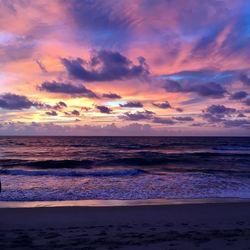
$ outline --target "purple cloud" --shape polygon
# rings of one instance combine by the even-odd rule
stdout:
[[[164,109],[172,108],[172,107],[168,101],[164,101],[166,102],[158,103],[153,103],[153,105],[159,108]]]
[[[75,116],[80,116],[80,112],[76,110],[74,110],[70,113]]]
[[[93,98],[98,98],[98,97],[94,92],[87,88],[83,85],[75,85],[68,83],[63,83],[54,81],[50,82],[46,81],[47,82],[43,82],[39,87],[40,90],[52,93],[57,93],[66,94],[71,96]]]
[[[71,78],[83,80],[87,82],[100,81],[106,81],[123,80],[135,78],[146,78],[149,74],[148,66],[146,63],[144,58],[140,57],[138,59],[138,65],[133,64],[130,60],[118,52],[109,51],[105,50],[100,50],[93,53],[91,58],[88,64],[81,58],[73,59],[62,58],[61,61]]]
[[[39,67],[42,72],[44,73],[48,73],[48,72],[45,66],[41,61],[37,59],[36,61],[35,59],[35,61]]]
[[[181,108],[176,108],[176,111],[178,112],[182,112],[185,111]]]
[[[240,91],[236,92],[230,96],[230,99],[235,100],[240,100],[246,98],[248,95],[248,93],[244,91]]]
[[[206,110],[206,112],[213,114],[231,114],[236,112],[236,109],[232,108],[229,108],[223,105],[213,105],[209,106]]]
[[[152,121],[155,123],[163,124],[170,125],[174,125],[176,122],[173,120],[169,118],[166,118],[154,117]]]
[[[229,117],[233,114],[235,114],[238,112],[237,110],[233,108],[229,108],[223,105],[212,105],[207,108],[207,109],[203,111],[203,118],[207,120],[212,123],[216,123],[221,122],[225,120],[225,117]]]
[[[117,94],[113,93],[106,93],[108,94],[103,94],[102,97],[110,99],[121,99],[121,96]]]
[[[168,79],[165,83],[163,87],[167,92],[174,92],[179,93],[177,92],[184,93],[196,93],[201,96],[205,97],[218,98],[223,98],[227,92],[220,84],[213,82],[209,82],[205,84],[200,84],[182,83]]]
[[[120,104],[120,107],[137,108],[142,108],[143,106],[144,105],[140,102],[128,102],[124,104]]]
[[[188,116],[185,116],[181,117],[173,117],[173,119],[176,119],[174,120],[184,122],[189,121],[194,121],[193,117]]]
[[[18,95],[11,93],[7,93],[0,95],[0,108],[4,109],[17,110],[28,109],[35,105],[32,101],[29,100],[26,96]]]
[[[112,111],[113,110],[108,107],[100,105],[97,105],[96,107],[101,113],[110,114]]]
[[[123,115],[119,117],[125,120],[133,121],[148,120],[152,118],[154,114],[154,112],[146,110],[144,111],[138,111],[134,113],[128,112],[127,112]]]
[[[250,86],[250,78],[245,74],[241,74],[240,77],[241,82],[245,85],[248,86]]]
[[[48,111],[47,110],[46,115],[51,116],[57,116],[58,115],[56,111],[52,110],[53,111]]]
[[[250,106],[250,98],[249,98],[245,100],[244,103],[248,106]]]

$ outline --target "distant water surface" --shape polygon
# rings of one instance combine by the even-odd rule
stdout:
[[[108,199],[110,200],[163,199],[212,198],[250,198],[250,137],[244,137],[104,137],[0,137],[0,176],[3,191],[0,195],[0,201],[39,201]]]

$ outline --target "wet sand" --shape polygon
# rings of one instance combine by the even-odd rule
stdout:
[[[250,202],[229,202],[229,203],[156,205],[101,207],[54,207],[20,208],[0,208],[0,249],[118,249],[168,249],[172,250],[181,249],[231,249],[250,250]]]

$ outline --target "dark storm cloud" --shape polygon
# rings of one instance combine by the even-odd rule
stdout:
[[[26,96],[18,95],[11,93],[7,93],[0,95],[0,108],[5,109],[15,110],[28,109],[35,105],[34,104],[34,103],[27,98]]]
[[[219,84],[214,82],[209,82],[205,84],[200,84],[182,83],[173,80],[167,79],[163,87],[166,91],[170,92],[183,93],[196,93],[201,96],[205,97],[218,98],[223,98],[227,92],[226,89]]]
[[[113,110],[108,107],[100,105],[97,105],[96,107],[101,113],[110,114],[112,111]]]
[[[121,99],[121,96],[117,94],[113,93],[106,93],[108,94],[103,94],[102,97],[112,99]]]
[[[164,109],[172,108],[172,107],[168,101],[164,101],[166,102],[158,103],[153,103],[153,105],[159,108]]]
[[[52,110],[53,111],[48,111],[47,110],[46,115],[51,116],[57,116],[58,115],[56,111]]]
[[[140,102],[135,102],[137,101],[133,102],[128,102],[124,104],[120,104],[120,107],[137,108],[142,108],[143,106],[144,105]]]
[[[92,91],[88,89],[83,85],[75,85],[68,83],[63,83],[54,81],[50,82],[47,81],[43,83],[39,87],[40,90],[52,93],[57,93],[66,94],[72,96],[82,97],[93,98],[98,98],[98,96]]]
[[[148,120],[152,118],[153,118],[154,112],[146,110],[144,111],[138,111],[134,113],[128,112],[127,112],[123,115],[119,117],[125,120],[133,121]]]
[[[145,61],[144,57],[139,57],[137,65],[133,64],[130,60],[118,52],[109,51],[105,50],[100,50],[93,53],[91,58],[88,64],[81,58],[73,59],[62,58],[61,61],[71,78],[83,80],[88,82],[99,81],[104,81],[123,80],[135,78],[146,78],[149,74],[148,66]]]
[[[246,98],[248,95],[248,93],[244,91],[240,91],[233,93],[230,97],[230,99],[235,100],[240,100]]]

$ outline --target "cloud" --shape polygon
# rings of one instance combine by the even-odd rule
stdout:
[[[62,4],[65,6],[68,13],[73,20],[79,37],[83,39],[87,37],[95,44],[103,47],[105,45],[110,48],[110,45],[115,45],[120,48],[121,46],[126,44],[129,40],[129,38],[132,34],[132,26],[135,21],[133,17],[130,14],[133,5],[131,5],[127,0],[126,2],[120,1],[93,1],[83,0],[79,1],[77,0],[65,1],[67,2],[61,0]]]
[[[187,100],[180,102],[180,104],[185,105],[191,105],[199,103],[204,101],[204,98],[199,96],[200,97],[191,98]]]
[[[37,43],[32,37],[28,36],[22,36],[14,35],[7,43],[1,44],[0,43],[1,59],[0,64],[4,63],[15,62],[20,61],[26,59],[30,59],[36,47]]]
[[[44,103],[38,102],[34,102],[34,106],[39,109],[50,109],[57,110],[61,110],[65,108],[67,108],[67,104],[65,102],[61,101],[59,102],[54,105],[52,105]]]
[[[203,111],[203,115],[202,115],[204,119],[208,120],[209,122],[214,123],[221,122],[225,120],[225,117],[229,117],[233,114],[235,114],[238,112],[237,110],[233,108],[229,108],[223,105],[212,105],[208,107],[207,108],[207,109]]]
[[[120,116],[120,118],[126,120],[133,121],[148,120],[153,118],[154,112],[146,110],[144,111],[138,111],[133,113],[129,112],[126,112],[124,115]]]
[[[54,109],[60,109],[68,107],[67,106],[67,104],[65,102],[61,101],[57,103],[54,107]]]
[[[135,108],[142,108],[143,106],[144,105],[140,102],[135,102],[137,101],[133,102],[128,102],[124,104],[120,104],[120,107]]]
[[[108,94],[103,94],[102,97],[112,99],[121,99],[121,96],[117,94],[113,93],[106,93]]]
[[[223,98],[227,92],[220,84],[213,82],[209,82],[205,84],[192,84],[188,82],[184,83],[180,83],[180,82],[168,79],[167,79],[163,87],[166,91],[170,92],[183,93],[196,93],[201,96],[205,97],[218,98]]]
[[[76,126],[59,125],[51,123],[24,123],[18,122],[16,123],[12,122],[10,123],[6,123],[0,124],[0,135],[42,135],[49,136],[47,135],[55,136],[53,135],[61,136],[68,135],[68,136],[72,135],[91,136],[122,136],[120,135],[127,136],[137,136],[160,135],[161,133],[154,129],[148,124],[142,124],[134,123],[124,126],[118,126],[114,123],[102,126],[96,125],[74,125]]]
[[[152,121],[154,123],[165,124],[170,125],[174,125],[176,122],[173,120],[169,118],[166,118],[154,117]]]
[[[239,91],[237,92],[236,92],[232,94],[231,93],[230,99],[233,100],[240,100],[246,98],[248,95],[248,93],[244,91]]]
[[[239,119],[237,120],[225,120],[223,123],[225,127],[243,127],[249,129],[250,129],[250,120],[248,119]]]
[[[172,108],[172,107],[168,101],[164,101],[166,102],[158,103],[153,103],[153,105],[159,108],[164,109]]]
[[[185,116],[181,117],[174,117],[172,118],[178,121],[184,121],[182,122],[189,121],[194,121],[193,117],[188,116]]]
[[[54,111],[48,111],[47,110],[46,115],[51,116],[57,116],[58,115],[57,112],[53,110]]]
[[[73,110],[71,113],[71,114],[76,116],[80,116],[80,112],[76,110]]]
[[[61,61],[65,67],[70,77],[77,79],[83,80],[87,82],[91,82],[95,81],[99,82],[104,81],[125,80],[135,78],[146,78],[149,74],[148,66],[145,61],[144,57],[139,57],[137,65],[133,64],[130,60],[118,52],[103,50],[99,51],[94,51],[89,62],[87,64],[82,58],[72,59],[62,58]]]
[[[240,118],[246,117],[247,116],[242,113],[239,113],[237,117]]]
[[[249,98],[245,100],[244,103],[248,106],[250,106],[250,98]]]
[[[181,108],[176,108],[176,111],[178,112],[182,112],[185,111]]]
[[[46,81],[47,82],[43,82],[39,87],[39,91],[40,90],[52,93],[57,93],[66,94],[74,97],[81,97],[94,98],[98,98],[98,97],[94,92],[87,88],[83,85],[74,85],[70,83],[64,83],[53,81],[52,82]]]
[[[229,108],[223,105],[213,105],[209,106],[206,110],[206,112],[213,114],[231,114],[236,112],[236,109],[232,108]]]
[[[34,103],[27,98],[26,96],[18,95],[11,93],[7,93],[0,95],[0,108],[4,109],[15,110],[29,109],[30,108],[35,105],[34,104]]]
[[[80,116],[81,115],[80,111],[76,110],[75,110],[68,112],[64,112],[65,115],[70,116]],[[78,121],[78,120],[81,121],[79,119],[75,119]]]
[[[196,127],[202,127],[202,126],[206,125],[206,123],[198,122],[196,123],[192,123],[191,126]]]
[[[201,69],[199,70],[194,70],[175,72],[176,73],[161,75],[162,80],[163,79],[168,79],[178,81],[176,80],[181,81],[183,80],[194,83],[199,83],[216,82],[214,81],[221,83],[229,83],[233,82],[238,79],[239,71],[237,70],[232,70],[218,71],[210,69]]]
[[[112,111],[113,110],[108,107],[100,105],[97,105],[96,107],[101,113],[110,114]]]
[[[241,82],[245,85],[248,86],[250,86],[250,78],[245,74],[241,74],[240,77]]]
[[[35,61],[39,67],[42,72],[44,73],[48,73],[48,72],[45,66],[41,61],[37,59],[36,61],[35,59]]]

